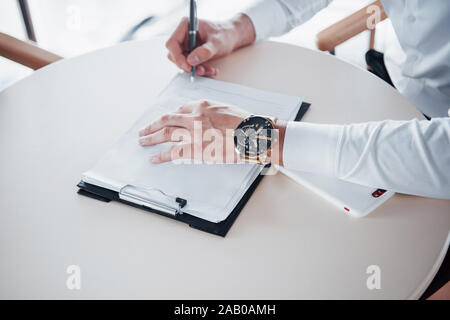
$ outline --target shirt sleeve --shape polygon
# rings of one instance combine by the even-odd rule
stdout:
[[[297,26],[307,21],[319,11],[327,6],[333,0],[259,0],[250,7],[243,11],[252,21],[255,29],[257,41],[263,40],[269,37],[282,35]]]
[[[450,199],[450,118],[436,118],[429,121],[412,120],[408,121],[386,121],[347,125],[327,125],[289,122],[286,131],[283,154],[283,160],[285,168],[332,176],[347,181],[376,188],[381,188],[401,193],[438,198]]]

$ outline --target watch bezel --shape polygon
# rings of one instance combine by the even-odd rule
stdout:
[[[259,149],[256,155],[250,155],[242,152],[238,146],[238,140],[236,132],[241,129],[246,125],[248,125],[248,121],[253,121],[257,119],[263,120],[263,121],[269,123],[265,129],[266,130],[271,130],[272,133],[275,128],[275,120],[264,116],[253,115],[246,118],[236,127],[234,134],[234,144],[235,150],[241,159],[251,162],[255,163],[266,164],[270,162],[270,157],[273,146],[276,141],[276,138],[274,134],[270,135],[272,139],[269,146],[263,151],[259,152]]]

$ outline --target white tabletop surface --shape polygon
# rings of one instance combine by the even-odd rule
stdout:
[[[448,247],[450,224],[450,202],[403,195],[396,195],[369,216],[362,219],[349,218],[318,196],[280,174],[265,177],[225,238],[216,236],[190,228],[185,224],[118,203],[105,203],[78,195],[76,185],[85,171],[130,127],[177,71],[167,60],[162,38],[141,42],[130,42],[55,63],[36,72],[0,93],[0,298],[289,298],[418,298],[426,288],[438,269]],[[219,79],[277,92],[301,96],[313,105],[303,120],[320,123],[345,123],[387,119],[410,119],[421,116],[414,107],[389,86],[369,73],[328,55],[289,45],[267,42],[245,48],[215,63],[220,69]],[[66,286],[68,265],[78,265],[81,269],[81,290],[69,290]],[[366,267],[377,264],[381,271],[381,290],[368,290]]]

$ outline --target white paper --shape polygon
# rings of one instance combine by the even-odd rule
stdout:
[[[229,105],[235,105],[252,113],[276,117],[280,119],[293,120],[299,109],[302,99],[298,97],[284,95],[258,90],[239,85],[198,77],[191,83],[187,74],[180,74],[175,77],[168,86],[152,104],[147,111],[119,141],[102,157],[92,169],[84,173],[82,180],[88,183],[107,188],[118,192],[127,185],[153,190],[159,190],[168,195],[167,205],[174,205],[170,197],[180,197],[187,200],[187,205],[183,208],[184,212],[212,222],[220,222],[227,218],[261,170],[261,166],[254,164],[183,164],[167,163],[154,165],[149,162],[150,156],[168,148],[171,144],[164,144],[148,147],[143,147],[138,144],[138,132],[164,114],[175,111],[182,104],[192,100],[205,99],[219,101]]]

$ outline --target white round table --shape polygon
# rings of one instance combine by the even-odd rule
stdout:
[[[398,194],[364,219],[349,218],[318,196],[280,174],[265,177],[225,238],[202,232],[170,219],[117,203],[105,203],[78,195],[76,185],[85,171],[123,134],[144,111],[177,71],[167,60],[162,38],[147,41],[126,43],[55,63],[36,72],[0,93],[0,298],[128,298],[237,299],[358,298],[365,299],[418,298],[432,280],[448,248],[450,224],[450,201],[428,199]],[[283,93],[301,96],[312,105],[303,121],[327,123],[345,123],[387,119],[409,119],[422,116],[400,94],[370,73],[325,54],[285,44],[266,42],[245,48],[215,63],[220,69],[218,79]],[[68,290],[66,268],[75,264],[81,268],[81,290]],[[381,273],[381,289],[369,290],[366,284],[369,265],[379,265]]]

